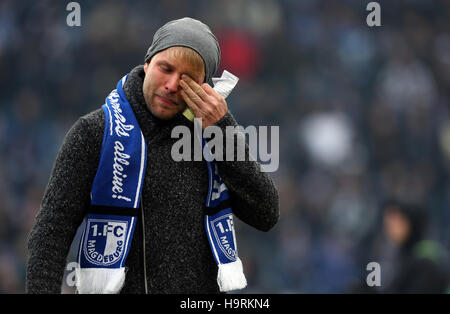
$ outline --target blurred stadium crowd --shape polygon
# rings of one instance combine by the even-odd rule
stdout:
[[[409,1],[380,1],[382,27],[367,27],[367,1],[277,0],[191,1],[81,1],[81,27],[69,27],[66,23],[68,1],[24,1],[2,0],[0,7],[0,293],[24,293],[27,236],[33,223],[58,150],[67,131],[77,118],[99,107],[119,78],[144,60],[144,55],[156,30],[169,20],[189,16],[200,19],[210,26],[220,41],[222,52],[221,69],[226,69],[240,77],[240,82],[228,100],[229,107],[241,126],[280,125],[280,169],[272,174],[280,193],[281,220],[269,233],[261,233],[237,221],[239,250],[249,282],[247,293],[337,293],[358,292],[366,283],[368,262],[380,262],[382,279],[380,292],[393,277],[392,262],[395,257],[395,246],[384,231],[382,206],[386,199],[423,204],[426,211],[427,238],[440,253],[433,255],[447,275],[449,270],[450,216],[450,2],[445,0]]]

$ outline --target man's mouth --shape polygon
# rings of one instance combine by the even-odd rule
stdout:
[[[168,106],[169,106],[173,107],[178,105],[177,103],[169,98],[156,94],[157,98],[164,104]]]

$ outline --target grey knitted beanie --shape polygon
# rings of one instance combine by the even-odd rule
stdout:
[[[145,58],[145,62],[151,59],[156,53],[173,46],[181,46],[188,47],[196,51],[203,58],[205,65],[205,81],[209,82],[217,70],[220,62],[220,48],[217,39],[207,25],[195,19],[187,17],[181,19],[170,21],[157,30],[153,38],[153,41],[146,54]]]

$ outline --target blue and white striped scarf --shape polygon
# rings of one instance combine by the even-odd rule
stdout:
[[[110,93],[102,107],[105,115],[105,126],[99,165],[91,190],[91,202],[85,221],[85,227],[79,243],[77,275],[77,292],[82,293],[119,293],[125,281],[125,264],[139,212],[146,163],[147,149],[144,137],[131,107],[122,88],[128,76],[128,74],[118,82],[117,87]],[[224,292],[243,288],[247,285],[241,262],[238,256],[232,211],[227,187],[220,177],[215,162],[209,158],[205,158],[207,163],[209,178],[209,188],[206,202],[207,210],[204,223],[213,256],[218,266],[218,275],[217,280],[220,291]],[[217,84],[218,91],[226,84]],[[207,142],[202,139],[203,148]]]

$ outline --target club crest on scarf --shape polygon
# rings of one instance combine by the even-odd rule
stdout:
[[[216,217],[209,217],[211,218],[215,218],[209,221],[213,235],[220,250],[218,253],[219,259],[222,263],[225,263],[236,260],[237,255],[234,236],[234,232],[233,217],[230,210],[228,211],[226,210],[219,212],[220,216]]]
[[[122,267],[126,256],[129,241],[132,234],[135,223],[135,217],[113,216],[108,216],[106,220],[104,215],[100,215],[90,214],[87,220],[82,241],[82,253],[80,256],[80,261],[81,267],[102,267],[117,268]]]

